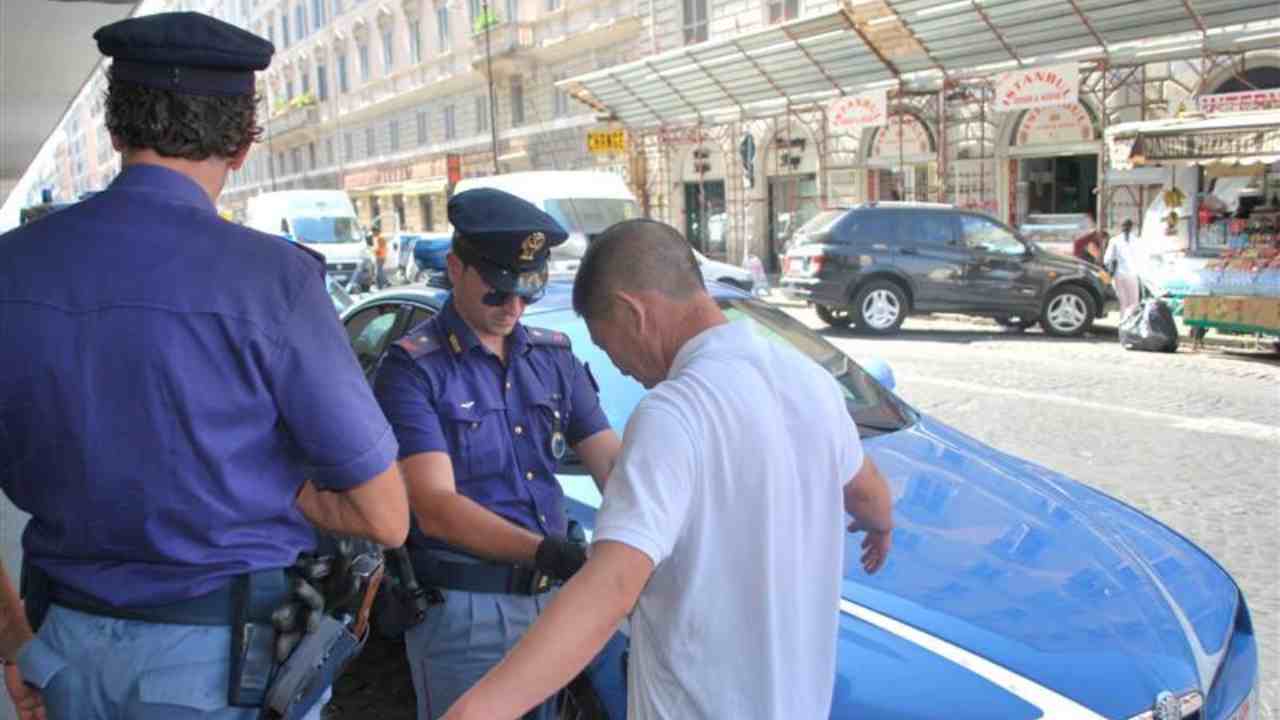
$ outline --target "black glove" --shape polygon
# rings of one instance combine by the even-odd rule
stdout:
[[[537,549],[535,555],[535,568],[545,574],[562,581],[567,580],[585,564],[587,557],[585,548],[564,538],[553,536],[546,536]]]

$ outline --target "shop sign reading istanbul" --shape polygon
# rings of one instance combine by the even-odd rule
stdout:
[[[1057,66],[1045,67],[1003,73],[997,77],[995,100],[997,112],[1009,112],[1073,104],[1078,102],[1079,72],[1075,63]]]
[[[887,89],[872,91],[833,100],[829,109],[830,122],[833,129],[855,132],[863,128],[872,128],[884,126],[887,120]]]

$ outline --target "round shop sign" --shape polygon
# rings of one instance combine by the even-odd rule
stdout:
[[[831,124],[833,129],[840,130],[855,131],[865,127],[879,127],[885,125],[887,113],[887,96],[885,91],[864,93],[840,98],[832,102],[830,109]]]
[[[1094,141],[1096,137],[1093,121],[1087,110],[1079,102],[1071,105],[1043,108],[1037,108],[1027,111],[1019,127],[1016,138],[1016,145],[1038,145],[1067,144]]]
[[[929,131],[917,117],[911,114],[899,114],[891,117],[886,125],[877,132],[870,153],[871,158],[895,159],[900,156],[916,156],[932,154],[932,144]]]

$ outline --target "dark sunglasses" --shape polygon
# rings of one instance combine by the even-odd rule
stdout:
[[[512,297],[518,297],[522,299],[526,305],[530,305],[539,301],[545,294],[545,289],[540,289],[533,293],[526,295],[518,293],[505,291],[492,290],[483,295],[481,299],[484,304],[489,306],[498,307],[504,306]]]

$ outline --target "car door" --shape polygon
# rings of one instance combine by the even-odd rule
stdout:
[[[943,310],[955,308],[964,303],[966,269],[973,256],[958,240],[958,231],[953,214],[934,210],[905,210],[900,212],[899,233],[899,256],[912,259],[909,265],[917,292],[916,307],[923,310]]]
[[[1039,299],[1037,285],[1029,264],[1030,257],[1026,245],[1007,227],[990,218],[979,215],[965,214],[959,216],[959,228],[964,246],[972,254],[966,266],[963,296],[965,306],[977,310],[1022,313],[1038,311]]]
[[[348,318],[345,324],[347,333],[353,350],[367,379],[371,380],[379,365],[381,358],[387,347],[408,328],[407,320],[415,306],[406,305],[401,301],[392,300],[363,308]]]

